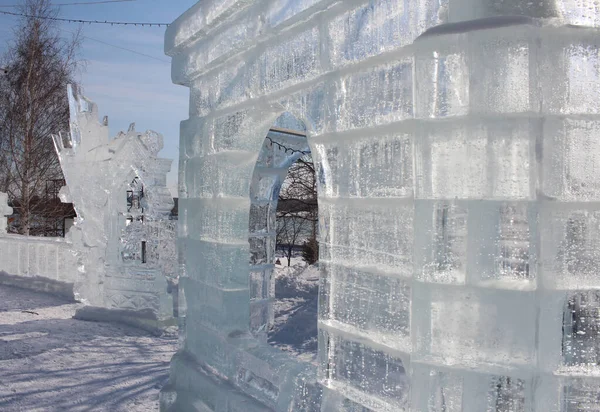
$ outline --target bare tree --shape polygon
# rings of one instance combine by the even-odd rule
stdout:
[[[18,217],[17,230],[19,234],[44,234],[40,227],[49,218],[54,219],[66,210],[59,202],[49,200],[47,194],[47,183],[64,179],[50,135],[69,128],[69,110],[66,89],[67,84],[74,83],[74,77],[79,67],[77,56],[80,44],[79,32],[68,40],[61,37],[57,23],[53,20],[58,14],[58,9],[52,6],[51,0],[25,0],[20,12],[28,17],[22,18],[14,29],[14,37],[0,61],[4,72],[0,76],[0,191],[7,192]]]
[[[301,217],[291,215],[287,214],[285,218],[279,218],[277,221],[277,239],[276,239],[278,248],[282,251],[287,260],[288,266],[291,266],[291,260],[295,247],[303,237],[307,234],[309,227],[308,221]]]
[[[279,194],[277,212],[278,229],[277,234],[277,245],[283,252],[288,261],[288,267],[291,263],[291,259],[294,248],[301,240],[303,245],[303,257],[311,264],[318,260],[318,244],[316,239],[317,233],[318,215],[317,192],[315,169],[310,155],[305,155],[294,163],[290,168]]]

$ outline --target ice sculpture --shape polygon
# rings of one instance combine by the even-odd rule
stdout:
[[[7,216],[12,215],[13,211],[12,207],[8,206],[8,196],[6,193],[0,192],[0,234],[7,233]]]
[[[120,316],[141,325],[155,326],[157,322],[172,316],[172,303],[167,291],[167,276],[175,277],[173,270],[176,266],[175,229],[167,217],[173,206],[173,200],[166,186],[166,175],[171,166],[171,160],[156,157],[163,146],[162,135],[151,131],[139,134],[132,123],[127,133],[121,132],[113,139],[109,141],[107,117],[99,123],[97,106],[68,86],[70,109],[70,133],[67,139],[59,135],[54,140],[67,185],[61,192],[61,199],[73,202],[78,218],[68,235],[77,249],[80,275],[75,285],[76,296],[91,306],[79,312],[79,317],[113,316],[97,308],[120,310]]]
[[[600,77],[599,7],[591,0],[530,1],[526,0],[365,0],[361,1],[305,0],[270,1],[216,0],[199,2],[167,29],[165,50],[173,57],[172,81],[191,87],[190,119],[182,123],[180,143],[180,262],[187,314],[185,340],[172,362],[170,383],[161,393],[162,411],[250,411],[577,412],[597,409],[600,385],[598,244],[600,187],[597,169]],[[254,210],[249,189],[258,186],[272,191],[272,177],[251,174],[270,126],[285,111],[304,122],[319,178],[321,268],[318,372],[263,343],[255,325],[268,323],[268,315],[255,317],[247,257],[249,250],[247,224]]]

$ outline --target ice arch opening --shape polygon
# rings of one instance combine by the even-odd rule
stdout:
[[[312,164],[307,137],[306,126],[292,115],[286,112],[280,116],[269,130],[260,151],[254,170],[250,188],[250,215],[249,222],[250,268],[249,286],[250,292],[250,330],[258,338],[280,348],[284,348],[296,354],[306,353],[305,359],[312,359],[316,357],[317,326],[318,268],[310,268],[317,279],[310,279],[311,284],[300,285],[295,277],[303,270],[299,268],[289,268],[279,283],[292,282],[284,293],[291,294],[285,302],[282,290],[277,294],[275,271],[275,254],[278,243],[286,243],[287,253],[292,253],[293,246],[299,246],[305,238],[310,238],[309,232],[316,231],[316,180],[310,194],[298,194],[297,204],[304,204],[289,213],[277,213],[283,204],[279,202],[279,196],[283,187],[291,182],[287,178],[289,173],[299,161]],[[287,309],[281,306],[290,303],[294,306]],[[273,327],[276,320],[278,314],[278,328]],[[291,323],[286,326],[284,316]],[[293,312],[296,316],[287,318]],[[275,309],[276,302],[280,303]]]

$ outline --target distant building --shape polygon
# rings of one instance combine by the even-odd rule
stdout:
[[[74,222],[75,217],[77,216],[72,203],[62,203],[58,195],[61,187],[65,185],[64,179],[54,179],[46,182],[44,196],[36,196],[30,200],[30,210],[32,215],[29,235],[33,236],[52,237],[64,237]],[[21,206],[18,200],[9,201],[9,206],[13,208],[13,214],[8,217],[8,233],[18,233]]]

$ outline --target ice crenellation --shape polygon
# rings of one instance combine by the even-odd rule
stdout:
[[[104,316],[102,311],[94,313],[92,308],[117,309],[136,322],[135,318],[141,315],[145,323],[171,318],[173,314],[171,297],[167,294],[167,278],[176,279],[177,255],[175,244],[176,231],[174,223],[168,219],[174,201],[166,185],[166,175],[170,169],[172,160],[159,158],[158,153],[163,147],[163,136],[153,131],[138,133],[132,123],[127,133],[120,132],[113,140],[109,139],[107,118],[99,123],[97,106],[69,85],[68,91],[70,111],[70,132],[68,136],[53,136],[67,185],[60,192],[60,200],[72,202],[77,214],[76,222],[67,235],[77,256],[79,271],[74,288],[75,296],[89,305],[85,310],[85,317]],[[154,315],[148,320],[147,310]]]
[[[597,410],[600,393],[600,276],[600,175],[597,164],[600,157],[600,4],[590,0],[355,0],[215,0],[199,2],[167,28],[164,51],[172,57],[172,81],[190,88],[190,117],[181,124],[179,180],[179,261],[186,322],[181,349],[172,360],[170,382],[161,392],[162,411],[243,411],[579,412]],[[294,156],[276,151],[267,136],[300,150],[311,149],[318,181],[320,263],[317,368],[268,346],[263,337],[272,320],[273,218],[282,177]],[[304,139],[275,134],[273,125],[307,134]]]

